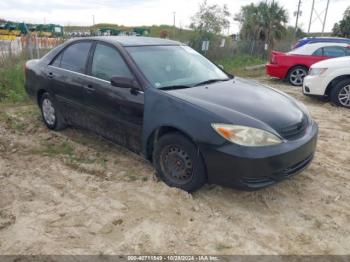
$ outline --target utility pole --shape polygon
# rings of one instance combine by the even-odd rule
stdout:
[[[176,12],[173,12],[173,39],[175,37],[176,27]]]
[[[312,21],[314,10],[315,0],[312,0],[312,5],[310,17],[308,29],[308,33],[310,33],[310,32]]]
[[[329,4],[330,0],[327,0],[327,6],[325,12],[324,20],[323,20],[322,35],[324,32],[325,26],[328,12]]]
[[[298,5],[298,9],[296,15],[296,19],[295,30],[295,34],[297,32],[298,24],[299,16],[300,14],[301,0],[299,0]]]
[[[310,16],[309,26],[308,29],[308,33],[310,33],[312,24],[313,24],[317,21],[321,24],[322,28],[322,36],[324,33],[325,27],[327,19],[329,6],[330,4],[330,0],[327,0],[327,4],[325,9],[320,12],[322,10],[317,10],[316,4],[317,6],[318,1],[313,0],[312,3],[312,8]],[[322,2],[324,2],[323,0]]]
[[[95,24],[95,15],[92,15],[93,27]]]

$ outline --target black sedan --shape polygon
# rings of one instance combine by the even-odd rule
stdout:
[[[25,68],[26,81],[25,86],[28,94],[35,98],[42,112],[43,120],[49,129],[60,130],[69,125],[74,125],[87,128],[142,155],[154,164],[157,174],[167,185],[193,192],[207,182],[244,189],[256,189],[274,184],[303,170],[311,161],[314,155],[318,131],[318,127],[302,104],[285,94],[268,87],[264,87],[253,82],[233,77],[189,47],[178,42],[162,39],[138,37],[95,37],[69,41],[53,50],[41,59],[27,61]]]

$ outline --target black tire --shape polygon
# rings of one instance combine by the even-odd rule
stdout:
[[[304,77],[308,74],[308,70],[306,67],[302,66],[296,66],[291,69],[290,70],[287,77],[288,82],[294,86],[302,86]]]
[[[343,107],[350,108],[350,79],[346,79],[339,82],[331,89],[330,94],[330,99],[332,103],[333,104],[337,106],[341,106]]]
[[[176,187],[189,192],[195,191],[202,187],[207,181],[207,177],[204,162],[199,151],[197,146],[192,143],[189,139],[177,132],[173,132],[162,136],[156,144],[153,153],[153,162],[157,176],[165,182],[169,187]]]
[[[65,129],[67,125],[66,124],[62,115],[59,111],[52,98],[49,93],[45,92],[41,97],[40,102],[40,108],[42,116],[43,121],[48,128],[52,130],[56,130],[57,131]],[[50,103],[54,111],[53,110],[54,119],[51,120],[53,121],[48,120],[48,118],[44,113],[44,108],[43,110],[44,105],[47,101]]]

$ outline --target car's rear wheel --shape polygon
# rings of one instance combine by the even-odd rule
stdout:
[[[303,83],[304,77],[307,75],[308,71],[306,67],[301,66],[297,66],[293,68],[292,68],[289,73],[287,78],[288,78],[289,83],[295,86],[301,86]]]
[[[332,103],[338,106],[342,106],[348,108],[350,108],[350,79],[346,79],[346,80],[341,81],[335,85],[332,89],[330,93],[330,98]]]
[[[66,126],[63,116],[60,113],[56,107],[49,93],[44,93],[41,97],[40,103],[40,107],[42,115],[42,118],[44,122],[49,129],[56,130],[61,130],[65,128]]]
[[[153,162],[156,170],[157,176],[161,178],[166,184],[172,187],[176,187],[184,190],[188,192],[192,192],[203,186],[207,180],[204,162],[197,146],[192,143],[189,139],[179,133],[176,132],[163,135],[156,144],[153,154]]]

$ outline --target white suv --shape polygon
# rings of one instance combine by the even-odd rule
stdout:
[[[336,58],[322,61],[312,65],[309,71],[309,75],[304,78],[303,87],[303,92],[305,95],[322,96],[328,97],[332,103],[336,105],[345,107],[350,108],[350,57],[339,57],[341,58]]]

